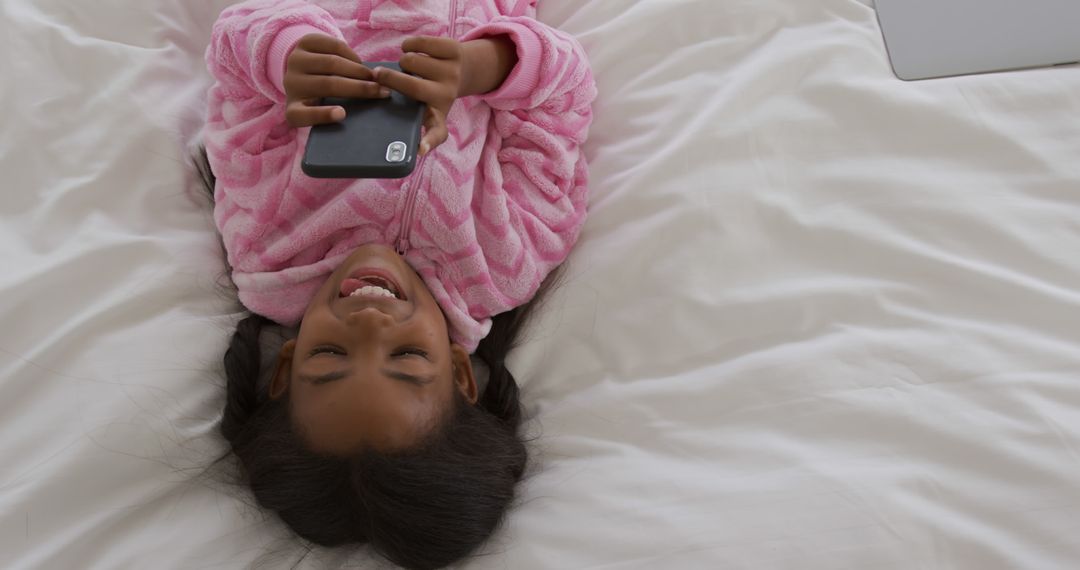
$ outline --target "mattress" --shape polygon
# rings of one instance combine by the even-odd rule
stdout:
[[[578,36],[589,54],[600,91],[587,150],[591,174],[590,218],[562,279],[509,364],[522,384],[533,458],[516,507],[481,554],[461,565],[469,569],[794,568],[1074,568],[1080,554],[1080,68],[1066,67],[908,83],[892,76],[872,2],[851,0],[542,0],[540,19]],[[255,506],[247,490],[229,482],[217,425],[223,401],[221,355],[240,310],[228,284],[208,200],[200,191],[188,157],[202,123],[208,77],[201,60],[212,23],[227,2],[5,0],[0,6],[0,174],[0,422],[0,568],[384,568],[367,550],[310,548]]]

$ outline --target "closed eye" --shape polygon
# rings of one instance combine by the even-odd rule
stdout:
[[[395,358],[414,357],[418,357],[428,359],[428,353],[421,349],[414,347],[402,347],[391,353],[391,357]]]
[[[345,351],[338,347],[329,345],[323,345],[315,347],[309,354],[309,357],[313,357],[317,355],[322,354],[345,355]]]

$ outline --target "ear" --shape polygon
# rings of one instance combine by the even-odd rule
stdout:
[[[296,342],[293,338],[283,344],[279,353],[277,363],[273,377],[270,384],[269,395],[271,399],[278,399],[287,392],[290,384],[291,376],[291,369]]]
[[[456,387],[461,393],[469,404],[475,404],[478,398],[478,390],[474,375],[472,364],[469,354],[463,347],[457,344],[451,344],[451,359],[453,367],[453,379]]]

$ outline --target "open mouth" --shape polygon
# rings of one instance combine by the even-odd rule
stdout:
[[[369,270],[358,270],[345,279],[342,283],[339,295],[341,297],[353,297],[380,298],[402,300],[406,300],[401,288],[387,275]]]

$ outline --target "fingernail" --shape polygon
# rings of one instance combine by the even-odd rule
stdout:
[[[387,88],[383,87],[379,89],[379,95],[384,98],[390,96],[390,90]]]
[[[339,107],[335,107],[331,112],[331,118],[335,121],[340,121],[344,119],[346,115],[344,108]]]

